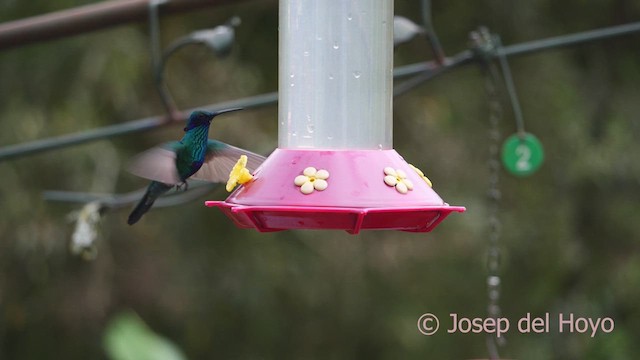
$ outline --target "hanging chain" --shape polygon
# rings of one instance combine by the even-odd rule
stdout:
[[[496,319],[502,315],[499,303],[501,292],[501,279],[499,273],[501,256],[499,244],[502,225],[499,216],[499,211],[501,196],[499,177],[501,168],[499,154],[501,134],[499,124],[503,114],[503,109],[496,89],[497,69],[491,64],[487,69],[485,85],[489,101],[489,175],[488,190],[487,194],[489,203],[489,244],[487,254],[487,280],[488,302],[487,312],[489,317]],[[497,338],[493,335],[489,335],[487,340],[491,359],[499,359],[497,346],[504,346],[505,341],[504,337]]]
[[[493,38],[486,28],[482,28],[475,32],[471,33],[471,39],[478,56],[483,60],[485,79],[485,90],[487,94],[489,107],[489,159],[488,164],[489,176],[487,196],[488,202],[489,243],[487,253],[487,276],[486,280],[487,290],[487,314],[489,318],[498,319],[501,315],[500,301],[501,291],[500,265],[501,255],[499,243],[501,235],[501,229],[502,225],[499,216],[499,209],[501,197],[500,184],[500,176],[501,166],[499,157],[500,151],[501,130],[499,126],[503,116],[503,106],[498,91],[498,84],[500,80],[499,72],[496,64],[492,62],[492,55],[495,54],[496,44]],[[505,345],[506,341],[504,336],[498,337],[494,334],[487,334],[487,349],[491,359],[500,359],[499,348]]]

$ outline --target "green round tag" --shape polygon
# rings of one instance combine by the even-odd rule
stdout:
[[[540,141],[532,134],[527,133],[522,137],[518,134],[511,135],[504,143],[502,147],[502,161],[506,169],[512,174],[518,176],[528,176],[535,172],[542,165],[544,158],[544,152]]]

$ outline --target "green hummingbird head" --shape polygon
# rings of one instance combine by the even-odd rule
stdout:
[[[204,126],[208,127],[215,116],[225,113],[239,110],[243,110],[240,108],[232,108],[223,110],[211,112],[202,110],[197,110],[192,112],[187,122],[187,125],[184,129],[185,132],[195,128]]]

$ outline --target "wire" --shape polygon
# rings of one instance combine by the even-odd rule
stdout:
[[[121,135],[146,131],[162,126],[167,123],[166,116],[160,116],[131,121],[123,124],[113,125],[97,129],[19,144],[6,146],[0,149],[0,161],[36,153]],[[640,31],[640,22],[628,24],[556,37],[528,42],[502,47],[504,56],[515,56],[591,41],[600,40],[616,36],[620,36]],[[230,107],[256,108],[276,104],[278,94],[274,92],[232,101],[200,107],[210,110],[219,110]],[[431,61],[402,66],[394,70],[394,78],[406,77],[416,75],[421,76],[406,88],[415,87],[433,78],[421,73],[432,71],[437,67],[437,62]],[[453,57],[470,58],[460,63],[453,61],[448,64],[445,59],[443,67],[454,68],[480,60],[479,55],[467,50]],[[177,120],[186,120],[185,112],[182,112]],[[495,57],[495,53],[486,56]],[[440,69],[437,73],[441,73],[444,69]]]
[[[423,26],[426,32],[427,37],[434,54],[435,59],[437,64],[442,65],[445,63],[446,56],[436,33],[435,32],[432,22],[431,9],[431,0],[422,0],[422,4]]]
[[[508,46],[504,48],[504,56],[524,55],[533,52],[574,45],[586,42],[601,40],[613,37],[621,36],[637,32],[640,32],[640,21],[632,23],[593,30],[543,39]]]
[[[88,203],[97,201],[101,203],[104,208],[111,209],[117,209],[127,207],[139,200],[146,190],[146,188],[120,194],[102,194],[66,191],[43,191],[43,200],[71,203]],[[189,187],[189,191],[179,192],[174,192],[161,197],[154,203],[154,207],[166,207],[178,205],[192,201],[215,189],[219,184],[203,182],[194,182]]]
[[[162,103],[168,115],[167,121],[175,120],[179,118],[179,112],[168,88],[163,80],[164,60],[161,50],[159,15],[159,8],[160,6],[169,2],[169,0],[149,0],[149,24],[151,56],[151,60],[154,77],[154,81]]]
[[[435,75],[443,74],[447,70],[479,61],[485,61],[484,57],[491,59],[498,57],[503,57],[525,55],[530,53],[554,49],[555,48],[575,45],[586,42],[601,40],[613,37],[631,34],[636,32],[640,32],[640,22],[633,23],[555,37],[506,46],[502,46],[499,52],[493,50],[479,53],[468,50],[463,51],[452,58],[446,58],[442,66],[444,69],[438,70],[438,62],[431,62],[414,64],[403,67],[398,75],[409,76],[417,73],[418,75],[404,83],[397,86],[394,90],[394,95],[398,96],[418,86],[434,77],[429,74],[419,73],[427,71],[435,72]],[[394,75],[398,72],[394,71]]]
[[[434,63],[430,63],[431,66],[423,70],[417,75],[410,79],[394,87],[393,96],[400,96],[427,81],[456,68],[474,61],[474,54],[470,51],[464,51],[451,58],[445,58],[443,65],[439,65]]]
[[[0,148],[0,161],[12,159],[19,157],[81,144],[102,139],[149,131],[170,124],[169,118],[165,115],[160,115],[127,122],[55,137],[7,146]],[[201,106],[183,111],[177,115],[176,120],[185,121],[191,112],[200,109],[208,110],[213,112],[234,107],[241,107],[245,109],[254,109],[277,104],[278,92],[273,92],[225,102]],[[394,69],[394,78],[406,77],[424,72],[435,67],[433,62],[424,62],[405,66]]]
[[[167,115],[163,115],[135,120],[120,124],[103,127],[60,136],[13,145],[0,148],[0,161],[57,149],[113,137],[143,132],[165,126],[169,123]],[[258,108],[275,104],[277,100],[277,92],[269,93],[241,99],[203,106],[183,111],[179,115],[177,120],[185,121],[191,112],[198,109],[203,109],[214,112],[234,107],[241,107],[245,109]]]
[[[96,259],[98,251],[97,243],[99,236],[99,228],[102,217],[107,211],[125,207],[139,200],[146,189],[117,195],[81,193],[61,191],[47,191],[42,194],[45,200],[85,204],[82,208],[69,214],[69,219],[76,223],[69,244],[70,253],[80,256],[87,261]],[[193,201],[216,188],[218,184],[206,183],[194,183],[189,191],[171,194],[159,198],[155,203],[155,208],[174,206]]]
[[[495,35],[493,39],[501,69],[507,92],[509,96],[513,111],[516,124],[517,131],[520,137],[524,139],[525,133],[525,128],[524,121],[520,104],[515,87],[515,86],[510,68],[504,52],[502,46],[501,40],[499,35]]]

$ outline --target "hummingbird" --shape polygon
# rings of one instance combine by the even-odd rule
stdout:
[[[129,168],[130,173],[152,180],[148,186],[144,195],[128,217],[128,224],[133,225],[149,210],[157,198],[173,188],[187,190],[187,182],[189,178],[214,182],[226,182],[232,168],[241,155],[246,155],[248,159],[247,168],[253,172],[265,159],[264,157],[219,141],[208,139],[209,128],[213,118],[221,114],[241,110],[241,108],[232,108],[214,112],[197,110],[192,112],[184,129],[185,134],[181,140],[168,142],[144,152],[134,158]]]

